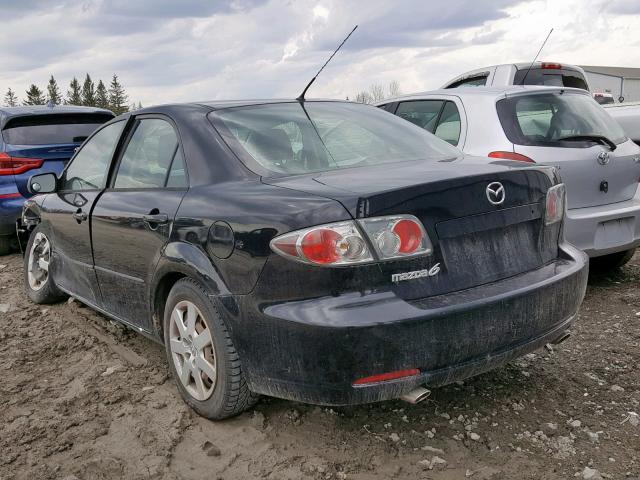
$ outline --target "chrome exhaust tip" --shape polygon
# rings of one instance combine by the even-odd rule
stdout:
[[[563,342],[568,339],[571,335],[572,334],[568,331],[566,332],[565,332],[559,337],[552,342],[550,342],[554,345],[557,345]]]
[[[421,402],[430,396],[431,391],[422,387],[418,387],[410,392],[400,397],[400,399],[407,402],[415,405]]]

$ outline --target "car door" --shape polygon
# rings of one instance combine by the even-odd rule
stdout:
[[[151,322],[149,303],[149,287],[153,273],[169,236],[174,218],[188,185],[182,148],[175,127],[168,118],[156,116],[143,116],[136,119],[119,159],[108,188],[99,199],[94,208],[91,219],[93,248],[96,272],[103,299],[105,309],[118,317],[145,330],[150,330]]]
[[[95,201],[104,189],[107,181],[108,172],[126,122],[122,120],[105,126],[92,135],[75,155],[60,177],[58,193],[48,196],[42,214],[42,220],[50,227],[53,240],[53,256],[52,273],[55,283],[70,293],[96,305],[100,305],[100,296],[93,267],[89,219]]]

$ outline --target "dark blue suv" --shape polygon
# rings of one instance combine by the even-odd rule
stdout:
[[[52,172],[59,174],[78,146],[100,125],[114,117],[112,111],[90,107],[66,106],[25,106],[23,107],[0,108],[0,256],[10,252],[15,241],[16,221],[20,215],[23,202],[28,197],[27,182],[30,176],[37,173]]]

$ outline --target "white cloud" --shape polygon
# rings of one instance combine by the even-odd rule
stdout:
[[[638,2],[626,0],[546,0],[443,0],[435,3],[421,0],[321,0],[232,0],[228,1],[188,0],[177,2],[166,0],[68,0],[8,2],[0,0],[3,11],[0,93],[11,87],[21,96],[32,81],[44,88],[51,73],[57,78],[64,92],[72,76],[84,77],[85,72],[107,81],[117,72],[131,99],[147,104],[207,99],[296,96],[354,24],[360,27],[314,85],[309,97],[351,97],[371,84],[398,81],[405,92],[435,88],[462,71],[494,63],[527,61],[533,57],[550,27],[556,28],[540,58],[568,63],[640,66],[640,34],[637,29],[640,16]]]

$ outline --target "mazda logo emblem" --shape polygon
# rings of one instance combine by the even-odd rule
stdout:
[[[493,205],[500,205],[504,203],[505,199],[505,190],[503,185],[499,182],[491,182],[486,188],[486,195],[489,202]]]
[[[603,151],[601,151],[597,156],[597,160],[599,164],[603,165],[607,165],[610,161],[610,156],[609,152]]]

